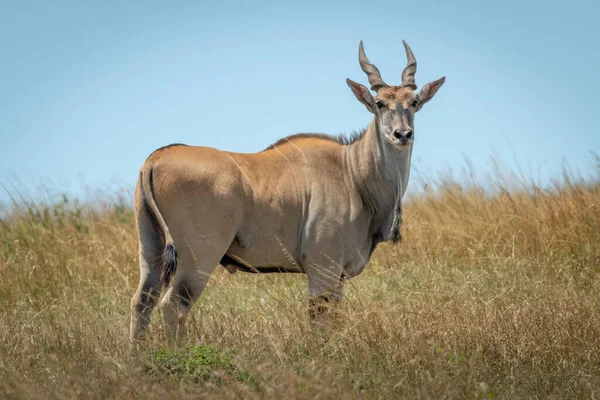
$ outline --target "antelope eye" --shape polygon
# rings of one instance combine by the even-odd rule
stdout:
[[[377,101],[376,104],[376,106],[380,109],[384,107],[385,106],[381,101]]]
[[[411,105],[411,107],[416,108],[418,104],[418,101],[416,100],[415,99]]]

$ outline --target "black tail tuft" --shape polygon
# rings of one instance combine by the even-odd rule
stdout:
[[[177,266],[177,250],[173,242],[166,244],[162,257],[162,263],[161,280],[164,287],[168,286],[176,270]]]

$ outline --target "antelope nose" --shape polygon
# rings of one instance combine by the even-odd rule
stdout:
[[[413,135],[413,131],[409,129],[404,131],[398,130],[394,131],[394,137],[398,139],[403,141],[407,141],[411,139]]]

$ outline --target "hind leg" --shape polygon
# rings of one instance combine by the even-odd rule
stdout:
[[[193,304],[197,301],[205,287],[209,279],[209,274],[204,274],[196,273],[185,278],[187,279],[181,282],[177,289],[179,300],[179,316],[176,338],[180,343],[187,335],[186,325],[187,319],[191,311]],[[210,272],[211,274],[214,270],[214,268]]]
[[[134,342],[144,333],[149,323],[152,311],[156,304],[161,292],[160,271],[160,260],[162,249],[162,241],[155,227],[147,210],[142,208],[137,214],[137,220],[139,236],[139,249],[140,279],[137,291],[133,297],[131,303],[130,341]]]
[[[165,324],[165,329],[169,342],[176,340],[180,343],[186,335],[186,321],[192,306],[198,299],[205,287],[212,273],[217,266],[219,261],[229,246],[234,234],[228,241],[223,241],[222,248],[215,252],[215,246],[200,244],[193,249],[189,246],[185,247],[179,247],[179,260],[176,274],[172,285],[163,298],[160,304]]]
[[[178,258],[175,272],[172,278],[172,286],[160,302],[160,307],[162,311],[168,340],[172,342],[175,338],[182,339],[185,334],[185,322],[193,303],[197,300],[219,262],[232,243],[242,220],[243,202],[243,191],[237,178],[233,179],[226,173],[212,169],[212,163],[197,169],[198,175],[190,176],[191,172],[186,170],[184,178],[177,180],[177,184],[173,183],[173,190],[165,190],[160,201],[170,206],[161,208],[164,220],[168,222],[171,235],[177,249]]]

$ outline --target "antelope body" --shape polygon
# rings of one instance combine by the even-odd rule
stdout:
[[[318,322],[324,310],[321,303],[325,301],[335,303],[341,300],[344,279],[356,276],[364,269],[379,242],[400,240],[401,200],[407,186],[414,135],[413,114],[435,95],[445,78],[426,84],[416,96],[414,78],[416,62],[409,46],[404,42],[408,63],[403,73],[401,86],[389,86],[383,81],[377,68],[366,58],[361,41],[359,49],[359,61],[377,95],[373,97],[367,88],[348,79],[347,83],[358,99],[374,116],[368,128],[358,136],[349,140],[314,134],[294,135],[283,139],[261,152],[246,154],[228,152],[206,147],[172,145],[159,149],[150,155],[141,169],[135,193],[135,209],[139,240],[140,284],[132,300],[130,336],[133,341],[144,331],[163,287],[170,286],[160,303],[165,321],[167,336],[171,339],[185,336],[185,320],[217,265],[221,264],[230,272],[298,272],[307,274],[312,321]]]

